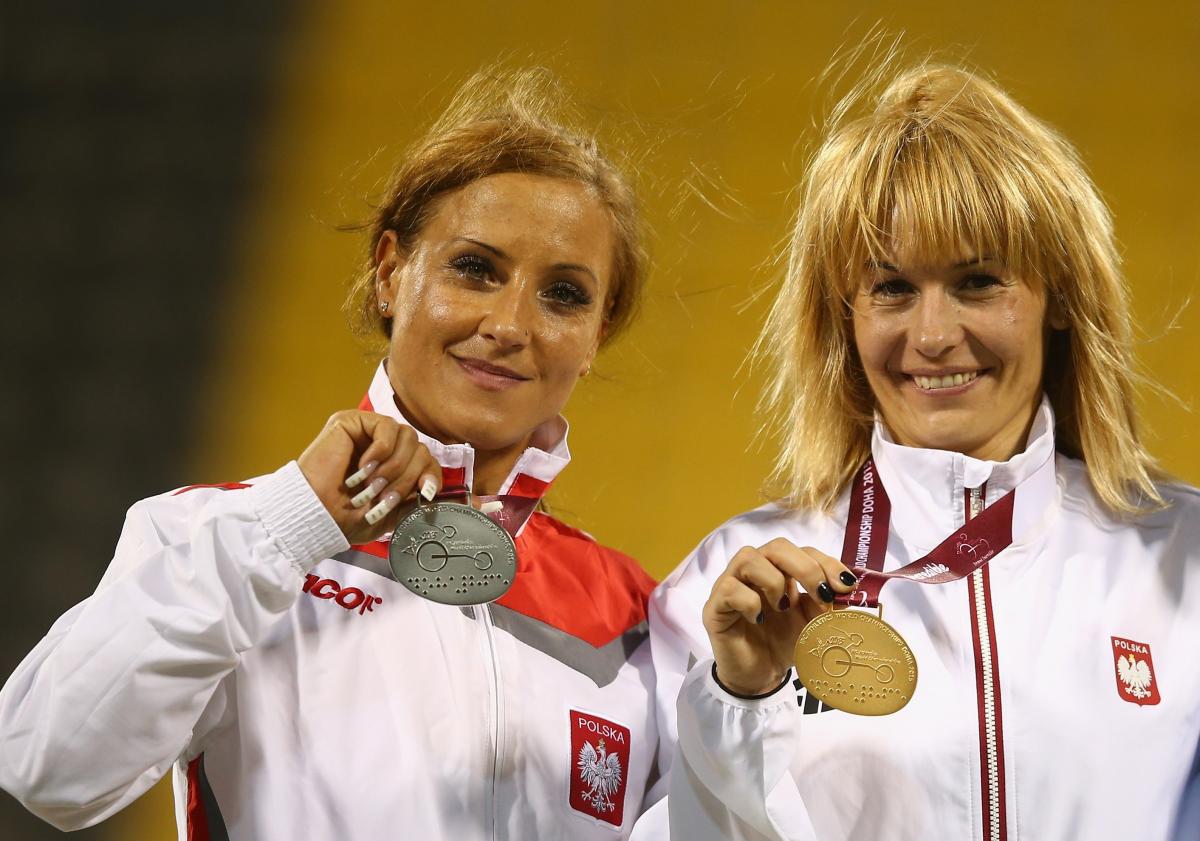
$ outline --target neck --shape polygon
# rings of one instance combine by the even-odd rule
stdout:
[[[495,495],[528,445],[531,435],[526,437],[499,449],[487,450],[474,446],[473,486],[470,490],[473,495]],[[394,400],[397,408],[403,417],[417,430],[444,443],[463,443],[463,439],[445,435],[423,423],[417,414],[409,409],[400,398],[400,393],[393,383]]]
[[[484,450],[476,449],[474,462],[472,494],[477,495],[495,495],[511,472],[517,460],[528,446],[528,441],[522,441],[509,447],[498,450]]]
[[[1006,462],[1024,450],[1040,404],[1040,395],[1030,408],[1024,419],[1017,418],[989,441],[978,447],[963,453],[969,457],[983,461]]]
[[[1025,433],[1016,438],[989,442],[984,446],[964,452],[966,456],[981,461],[1006,462],[1024,450],[1023,445],[1027,437],[1027,428]]]

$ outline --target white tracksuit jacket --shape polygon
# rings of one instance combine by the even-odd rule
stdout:
[[[1083,463],[1055,454],[1052,411],[1044,401],[1025,451],[1004,464],[979,461],[954,453],[897,446],[877,427],[873,442],[874,459],[893,506],[885,569],[894,569],[925,554],[964,522],[965,489],[984,486],[984,503],[993,503],[1018,483],[1012,545],[970,578],[941,586],[891,580],[881,592],[884,616],[912,646],[920,669],[915,694],[908,706],[889,717],[861,717],[826,708],[794,681],[762,700],[739,700],[715,685],[701,611],[714,582],[739,548],[781,537],[840,557],[849,493],[829,515],[766,506],[735,518],[713,532],[657,590],[651,601],[651,631],[665,750],[674,754],[669,797],[645,817],[634,838],[663,838],[668,809],[673,839],[905,840],[1038,839],[1092,841],[1200,838],[1196,769],[1200,711],[1200,501],[1194,488],[1163,487],[1172,508],[1131,522],[1117,522],[1096,502]],[[678,692],[677,722],[669,713]]]
[[[245,486],[188,489],[138,502],[130,511],[110,567],[94,594],[64,615],[0,690],[0,784],[33,811],[63,829],[95,824],[130,803],[173,767],[179,839],[378,841],[382,839],[618,839],[627,837],[652,781],[657,738],[645,606],[653,582],[633,561],[545,515],[535,513],[517,537],[519,571],[512,590],[492,606],[461,609],[421,600],[390,577],[384,541],[350,548],[294,463]],[[560,420],[520,458],[500,493],[536,498],[566,464],[565,424]],[[471,484],[472,449],[423,439],[443,466],[447,482]],[[362,406],[401,419],[381,366]],[[587,785],[578,766],[589,744],[612,785]]]

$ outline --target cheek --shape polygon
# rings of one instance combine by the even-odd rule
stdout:
[[[1043,313],[1030,311],[1026,307],[1014,306],[1006,309],[991,326],[989,340],[989,349],[1004,363],[1014,369],[1014,374],[1023,381],[1039,381],[1044,358],[1044,340]]]
[[[419,339],[425,341],[440,334],[453,332],[455,324],[463,320],[464,308],[456,303],[452,294],[434,283],[414,279],[397,298],[393,334],[394,340]]]
[[[553,379],[560,382],[573,382],[578,378],[580,371],[598,343],[600,320],[589,318],[572,322],[546,323],[539,332],[544,371]]]
[[[868,377],[874,378],[885,374],[889,360],[897,347],[897,331],[894,325],[889,324],[887,319],[863,315],[855,314],[853,321],[853,341],[860,361]]]

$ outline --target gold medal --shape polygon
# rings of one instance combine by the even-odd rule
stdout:
[[[803,628],[795,646],[794,657],[798,677],[808,692],[830,707],[858,715],[887,715],[902,709],[912,697],[917,683],[917,664],[909,646],[891,626],[873,614],[859,610],[845,609],[822,614]]]

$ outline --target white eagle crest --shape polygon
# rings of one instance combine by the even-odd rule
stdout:
[[[1118,657],[1118,675],[1130,694],[1136,698],[1146,698],[1151,694],[1149,688],[1153,680],[1149,667],[1144,660],[1136,660],[1131,653],[1124,656]]]
[[[581,796],[599,812],[613,812],[616,807],[611,798],[617,793],[621,785],[621,765],[619,757],[616,753],[608,754],[604,739],[598,741],[598,749],[589,742],[585,742],[579,753],[577,764],[581,780],[589,786],[589,790]]]

